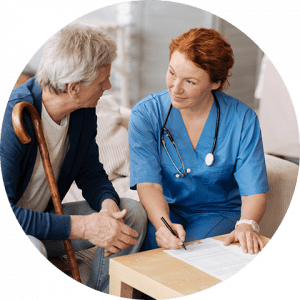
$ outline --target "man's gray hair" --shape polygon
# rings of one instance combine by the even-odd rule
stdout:
[[[64,28],[58,32],[51,38],[47,42],[35,77],[41,88],[48,87],[51,92],[66,92],[66,84],[79,82],[80,84],[89,85],[99,74],[99,68],[112,63],[116,56],[117,47],[115,41],[110,37],[104,33],[98,28],[75,23]]]

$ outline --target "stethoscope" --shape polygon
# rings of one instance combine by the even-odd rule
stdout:
[[[170,132],[166,127],[166,124],[172,108],[172,103],[171,103],[161,131],[161,142],[168,156],[178,173],[176,176],[178,178],[182,178],[186,177],[191,170],[189,169],[185,170],[184,164],[174,140]],[[214,91],[212,91],[213,96],[217,106],[217,116],[216,127],[215,131],[214,142],[210,153],[207,154],[205,158],[205,162],[207,166],[212,166],[214,161],[214,152],[218,135],[219,126],[220,114],[220,108],[219,103]],[[181,172],[174,162],[167,149],[166,144],[164,138],[164,133],[169,139],[173,145],[176,151],[181,163],[183,172]]]

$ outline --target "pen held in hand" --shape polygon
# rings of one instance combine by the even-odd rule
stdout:
[[[165,225],[170,231],[172,234],[178,238],[179,238],[177,234],[176,235],[176,231],[175,233],[174,231],[163,217],[161,217],[161,219]],[[182,247],[186,250],[187,250],[184,244],[182,244]]]

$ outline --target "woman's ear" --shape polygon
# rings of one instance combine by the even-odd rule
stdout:
[[[73,98],[77,98],[80,88],[80,83],[78,82],[74,82],[76,83],[71,83],[67,84],[67,86],[66,90],[69,95]]]
[[[212,90],[216,90],[220,87],[221,83],[221,80],[220,80],[217,82],[213,83],[212,88]]]

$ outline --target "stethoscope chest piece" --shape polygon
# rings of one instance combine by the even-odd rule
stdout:
[[[205,162],[207,166],[212,166],[212,165],[214,161],[214,155],[212,153],[208,153],[205,158]]]

